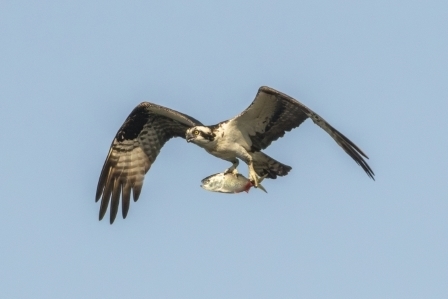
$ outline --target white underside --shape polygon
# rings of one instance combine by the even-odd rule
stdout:
[[[241,131],[236,128],[232,128],[231,123],[222,124],[215,132],[216,136],[214,140],[205,144],[200,144],[207,152],[219,158],[232,162],[232,163],[237,159],[244,161],[249,167],[249,179],[254,182],[257,187],[258,185],[259,178],[254,169],[252,164],[253,156],[250,152],[251,144],[252,143],[248,135],[244,136]],[[237,164],[233,164],[231,168],[226,169],[226,172],[233,172],[236,168]]]

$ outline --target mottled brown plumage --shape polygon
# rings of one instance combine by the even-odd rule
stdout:
[[[239,129],[247,131],[252,142],[252,150],[259,151],[268,147],[271,143],[279,138],[284,136],[285,132],[289,131],[297,127],[308,118],[311,118],[315,124],[316,124],[329,134],[357,164],[361,166],[368,176],[374,179],[374,172],[362,157],[369,158],[357,146],[341,133],[334,128],[316,113],[298,101],[287,95],[269,87],[264,86],[259,89],[255,99],[248,108],[232,120]]]
[[[181,113],[152,103],[144,102],[137,106],[128,117],[117,133],[113,141],[101,173],[97,187],[96,202],[101,198],[101,204],[99,214],[99,220],[103,218],[107,210],[110,201],[111,202],[110,223],[114,222],[118,210],[120,193],[122,198],[122,212],[123,218],[126,218],[129,209],[131,190],[133,194],[134,201],[138,200],[141,190],[143,184],[144,176],[154,162],[165,142],[174,137],[178,137],[185,138],[185,131],[190,127],[202,124],[193,118]]]

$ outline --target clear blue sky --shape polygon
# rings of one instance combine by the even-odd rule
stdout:
[[[445,114],[448,109],[448,5],[446,1],[153,1],[2,1],[0,7],[0,108],[1,144],[0,289],[5,298],[448,298],[448,183],[448,125]],[[132,109],[141,101],[151,101],[186,113],[210,125],[237,115],[251,103],[260,85],[267,85],[293,96],[320,114],[367,153],[377,181],[373,181],[319,128],[308,121],[266,149],[268,154],[294,168],[287,177],[263,182],[269,194],[256,190],[240,195],[215,194],[199,188],[201,179],[230,166],[180,138],[166,144],[147,176],[139,202],[131,204],[127,220],[118,219],[112,226],[106,221],[98,222],[99,204],[94,202],[97,180],[114,135]],[[247,167],[241,163],[240,171],[247,175]]]

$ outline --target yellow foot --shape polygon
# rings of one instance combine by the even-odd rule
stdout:
[[[239,172],[238,171],[236,168],[229,168],[225,170],[224,173],[225,174],[231,173],[235,176],[237,176]]]
[[[249,175],[249,179],[252,183],[254,187],[258,187],[260,181],[258,175],[255,173],[250,173]]]

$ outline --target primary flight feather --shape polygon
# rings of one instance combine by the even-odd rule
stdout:
[[[278,176],[287,175],[291,167],[281,163],[261,152],[274,141],[283,136],[285,132],[297,127],[308,118],[329,134],[356,163],[362,167],[369,177],[374,178],[374,173],[363,157],[368,158],[356,145],[329,124],[320,116],[298,101],[274,89],[264,86],[259,89],[254,100],[248,108],[236,117],[211,126],[205,126],[194,118],[171,109],[147,102],[141,103],[133,110],[119,130],[113,140],[99,179],[96,195],[96,201],[101,200],[99,219],[103,218],[110,202],[110,224],[114,222],[117,214],[121,195],[123,219],[127,216],[132,190],[134,202],[138,200],[144,180],[144,176],[154,162],[165,142],[174,137],[180,137],[203,148],[209,153],[217,157],[231,162],[232,166],[223,172],[237,174],[237,168],[240,159],[249,166],[249,178],[257,187],[261,176],[274,179]]]

